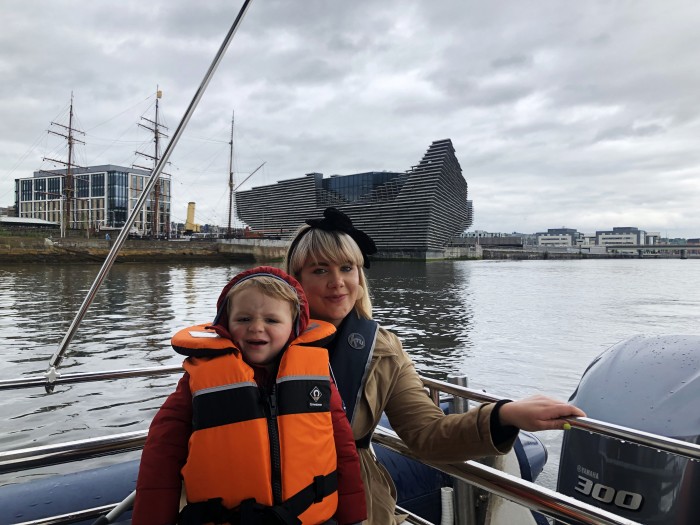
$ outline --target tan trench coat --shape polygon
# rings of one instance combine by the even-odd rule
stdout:
[[[372,432],[377,425],[381,416],[385,411],[393,428],[410,449],[426,460],[450,462],[506,453],[512,446],[514,439],[497,447],[492,442],[490,430],[490,416],[494,404],[486,404],[472,409],[465,414],[445,416],[434,404],[426,393],[412,361],[404,351],[398,337],[380,327],[363,394],[356,408],[352,428],[355,439],[359,439]],[[364,523],[368,525],[394,525],[403,521],[403,516],[395,516],[396,491],[388,472],[376,459],[370,449],[361,449],[359,454],[367,504],[368,518]]]

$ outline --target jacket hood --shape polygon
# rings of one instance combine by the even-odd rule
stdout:
[[[290,342],[295,339],[306,330],[309,322],[309,305],[301,284],[294,278],[278,268],[267,266],[260,266],[237,274],[223,289],[217,301],[217,313],[211,327],[221,336],[232,340],[232,338],[228,330],[228,321],[227,308],[228,300],[227,295],[232,288],[241,282],[255,276],[263,275],[275,278],[288,284],[296,293],[299,299],[300,304],[300,308],[294,321],[294,326],[293,333],[290,338]]]

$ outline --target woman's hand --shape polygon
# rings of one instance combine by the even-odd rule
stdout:
[[[501,406],[498,414],[501,425],[511,425],[527,431],[554,430],[563,429],[566,422],[565,417],[585,417],[585,413],[580,409],[572,405],[540,395],[536,395],[525,399],[507,403]]]

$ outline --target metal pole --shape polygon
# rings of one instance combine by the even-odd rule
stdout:
[[[98,517],[110,510],[113,506],[112,504],[83,510],[72,512],[66,514],[39,519],[26,522],[17,523],[17,525],[66,525],[78,523],[93,518]]]
[[[96,293],[113,263],[119,250],[125,241],[140,209],[141,209],[159,178],[192,115],[242,20],[251,1],[245,0],[238,14],[187,109],[163,155],[154,169],[148,182],[110,251],[94,282],[56,352],[51,357],[46,375],[47,382],[45,387],[48,394],[53,390],[53,385],[58,375],[57,369],[67,348]]]
[[[92,525],[108,525],[114,523],[115,519],[116,519],[133,506],[136,494],[136,490],[134,490],[121,502],[114,507],[111,511],[97,519]]]
[[[229,144],[230,148],[229,165],[229,192],[228,215],[228,219],[227,238],[231,238],[232,234],[232,225],[233,195],[233,188],[234,184],[233,175],[234,177],[233,168],[233,157],[234,153],[233,149],[234,127],[234,114],[232,111],[231,130],[231,135]]]
[[[78,383],[147,376],[163,375],[177,373],[182,373],[182,367],[178,365],[160,367],[136,368],[106,371],[69,373],[61,375],[61,377],[56,378],[54,385]],[[0,391],[35,387],[39,387],[45,385],[45,376],[40,375],[36,376],[27,376],[16,379],[6,380],[0,380]]]
[[[448,474],[470,483],[477,487],[531,509],[567,523],[573,520],[588,525],[642,525],[637,522],[598,508],[565,495],[473,461],[467,461],[463,463],[437,463],[422,461],[426,464]],[[380,426],[373,433],[373,442],[386,447],[409,458],[421,461],[394,432]]]
[[[640,445],[690,458],[696,460],[700,460],[700,445],[673,438],[662,436],[609,423],[585,417],[572,417],[565,419],[571,426],[582,430],[593,431],[600,434],[628,441]],[[459,387],[443,381],[422,377],[423,384],[432,390],[436,389],[449,394],[460,396],[483,403],[488,402],[496,402],[505,398],[472,389]]]
[[[474,525],[477,523],[476,518],[476,510],[474,490],[472,486],[461,480],[455,479],[453,486],[454,492],[455,525]],[[469,410],[469,405],[468,400],[458,396],[453,396],[453,413],[457,414],[461,414]],[[459,375],[449,375],[447,379],[449,383],[464,387],[468,387],[468,380],[466,375],[461,374]]]
[[[112,454],[133,451],[143,448],[148,432],[147,430],[130,432],[51,445],[34,447],[5,452],[0,452],[0,474],[22,471],[28,469],[75,461]]]

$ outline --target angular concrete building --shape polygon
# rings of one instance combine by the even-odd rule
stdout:
[[[300,178],[280,181],[275,184],[238,192],[236,196],[237,216],[254,231],[289,236],[306,218],[321,217],[325,207],[333,206],[349,214],[355,226],[367,232],[375,241],[379,250],[378,257],[440,258],[448,242],[454,235],[463,232],[470,224],[470,214],[467,199],[467,185],[450,139],[433,142],[419,163],[405,172],[371,172],[325,178],[319,173],[312,173]]]

